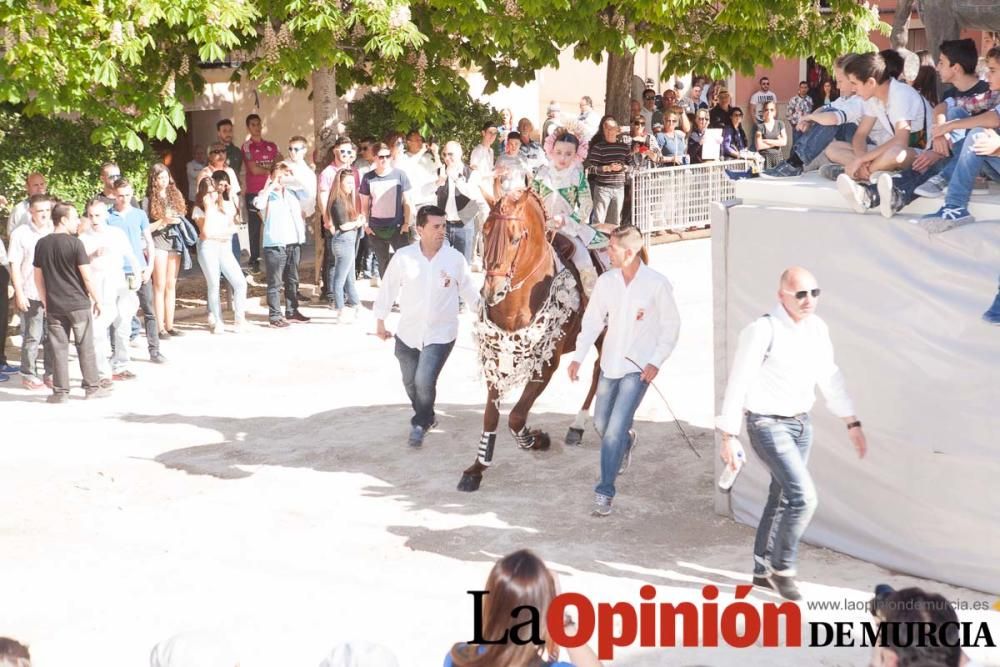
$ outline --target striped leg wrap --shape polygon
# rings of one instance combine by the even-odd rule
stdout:
[[[491,465],[492,461],[496,437],[496,432],[482,432],[477,458],[477,461],[482,465],[487,467]]]
[[[526,425],[518,432],[511,431],[512,434],[518,446],[522,449],[530,449],[534,443],[534,438],[530,433]]]

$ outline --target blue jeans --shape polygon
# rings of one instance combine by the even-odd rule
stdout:
[[[857,128],[857,124],[851,123],[840,125],[823,125],[815,123],[796,140],[792,150],[798,157],[803,165],[807,165],[823,153],[828,146],[834,141],[851,141]],[[816,111],[831,111],[828,107]]]
[[[748,436],[753,450],[770,471],[771,477],[768,497],[757,529],[754,547],[754,576],[766,575],[768,565],[777,574],[794,575],[799,542],[815,511],[818,503],[815,486],[806,466],[812,443],[813,428],[808,413],[790,417],[780,417],[747,413]]]
[[[198,250],[199,264],[206,279],[208,310],[217,322],[222,322],[220,295],[220,275],[224,276],[233,289],[233,306],[236,319],[240,320],[244,317],[246,306],[247,283],[238,262],[231,252],[231,241],[209,240],[198,240]]]
[[[982,127],[970,130],[960,151],[957,151],[953,159],[954,165],[945,201],[945,206],[951,208],[964,208],[968,205],[975,179],[982,171],[991,180],[1000,181],[1000,157],[977,155],[973,150],[977,137],[987,132]]]
[[[360,302],[355,285],[355,264],[357,241],[359,230],[355,229],[345,232],[340,232],[327,239],[327,251],[334,262],[328,271],[327,278],[328,289],[332,292],[327,294],[328,299],[333,301],[337,310],[343,309],[345,305],[345,293],[348,306],[357,306]]]
[[[404,386],[414,411],[414,415],[411,419],[411,426],[420,426],[427,429],[435,422],[434,404],[436,399],[436,383],[446,361],[454,347],[455,341],[449,343],[425,345],[421,350],[409,347],[396,336],[395,355],[399,362]]]
[[[448,222],[446,226],[446,233],[449,244],[455,249],[464,255],[468,263],[472,264],[473,246],[473,242],[475,231],[474,220],[466,223],[456,223]]]
[[[640,372],[629,373],[620,378],[608,378],[601,372],[597,388],[594,415],[594,426],[601,438],[601,478],[595,489],[596,493],[610,497],[616,496],[614,484],[629,443],[629,432],[633,423],[634,415],[650,384],[642,381]]]

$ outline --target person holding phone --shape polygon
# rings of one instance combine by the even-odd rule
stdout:
[[[337,322],[349,322],[355,319],[358,306],[360,302],[355,285],[355,273],[354,268],[356,247],[359,234],[365,225],[365,217],[360,211],[360,201],[356,193],[354,172],[350,169],[342,169],[336,176],[334,190],[329,198],[329,223],[323,223],[330,237],[330,246],[332,263],[327,280],[331,290],[333,299],[330,307],[336,311]],[[347,309],[345,314],[345,295]]]
[[[601,119],[598,131],[589,143],[588,153],[584,166],[587,174],[592,178],[593,224],[607,224],[615,227],[619,225],[621,213],[625,203],[625,180],[630,160],[631,142],[627,145],[619,140],[621,129],[614,116],[609,114]]]

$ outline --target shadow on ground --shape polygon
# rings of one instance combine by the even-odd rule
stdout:
[[[406,505],[409,511],[427,511],[467,518],[446,522],[458,527],[437,530],[419,525],[389,526],[389,532],[404,537],[409,548],[468,561],[492,562],[499,556],[521,547],[533,548],[551,562],[571,568],[614,576],[631,576],[654,584],[699,587],[710,581],[726,589],[740,582],[684,563],[700,563],[717,548],[727,550],[744,543],[748,551],[751,532],[712,511],[712,431],[682,424],[702,458],[697,458],[673,423],[636,422],[639,441],[631,469],[619,481],[614,515],[605,519],[591,518],[589,509],[599,469],[599,440],[592,430],[587,433],[582,447],[566,447],[561,442],[571,418],[561,414],[534,413],[530,426],[546,429],[554,438],[549,452],[520,451],[507,431],[499,434],[494,466],[487,472],[481,490],[470,494],[455,490],[462,470],[474,461],[482,415],[480,408],[464,405],[440,405],[437,430],[429,434],[422,450],[407,448],[409,405],[340,408],[302,418],[192,416],[173,414],[155,416],[125,415],[122,420],[139,423],[191,425],[220,432],[224,441],[167,451],[154,460],[171,469],[233,481],[253,475],[252,466],[278,466],[328,472],[364,473],[386,483],[365,487],[366,496],[390,498]]]

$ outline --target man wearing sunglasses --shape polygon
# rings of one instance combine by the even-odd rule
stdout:
[[[361,202],[361,209],[369,221],[366,233],[377,259],[380,275],[384,276],[390,260],[391,253],[409,244],[409,228],[408,219],[412,217],[412,203],[408,193],[411,188],[410,182],[405,172],[394,168],[391,163],[391,151],[385,143],[380,142],[375,144],[374,151],[376,158],[375,169],[367,173],[361,181],[359,191]]]
[[[739,435],[744,414],[751,447],[771,474],[769,494],[758,526],[754,545],[753,584],[776,590],[784,599],[797,600],[802,598],[795,581],[798,544],[817,507],[817,491],[806,466],[814,435],[809,413],[815,400],[815,387],[820,387],[830,410],[845,422],[848,438],[861,459],[867,448],[865,436],[846,388],[843,375],[835,363],[833,347],[826,324],[815,313],[821,291],[814,276],[802,267],[790,267],[780,276],[777,306],[741,331],[720,414],[715,421],[721,436],[720,457],[735,470],[736,460],[732,439]]]

